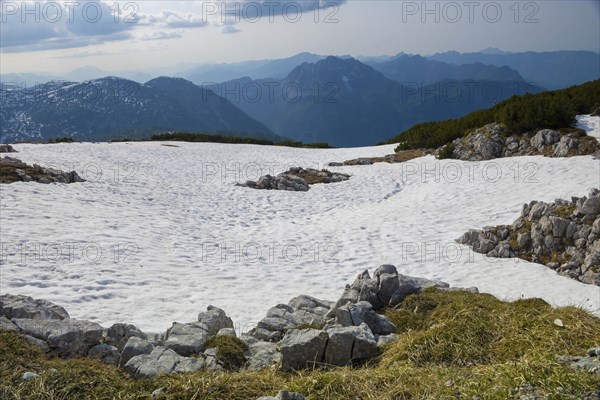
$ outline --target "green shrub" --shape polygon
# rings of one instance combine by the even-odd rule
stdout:
[[[215,336],[208,340],[205,346],[206,349],[217,348],[217,352],[216,356],[218,361],[222,364],[225,369],[232,371],[239,370],[245,364],[246,360],[244,353],[248,350],[248,346],[245,342],[238,338],[233,336]]]
[[[590,82],[560,90],[512,97],[490,108],[474,112],[461,118],[438,122],[431,122],[418,124],[385,143],[401,143],[397,146],[396,151],[423,148],[438,148],[478,128],[493,122],[506,124],[508,135],[521,134],[538,129],[556,129],[572,127],[576,114],[586,114],[594,112],[600,103],[600,80]]]
[[[454,154],[455,147],[454,143],[450,143],[441,148],[441,149],[439,153],[439,159],[452,159],[456,158]]]

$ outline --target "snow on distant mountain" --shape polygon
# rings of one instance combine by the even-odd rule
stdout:
[[[28,88],[3,84],[0,102],[1,109],[0,116],[0,139],[3,143],[30,140],[41,140],[57,137],[69,136],[79,140],[99,141],[122,137],[143,137],[151,133],[169,131],[204,132],[225,131],[238,131],[252,133],[258,138],[274,138],[268,128],[208,89],[202,88],[182,79],[160,78],[143,84],[117,77],[105,77],[80,83],[63,81],[54,81]]]

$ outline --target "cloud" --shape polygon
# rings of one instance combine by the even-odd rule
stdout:
[[[182,37],[183,33],[182,31],[173,31],[169,32],[163,31],[154,31],[149,34],[145,34],[142,36],[142,40],[162,40],[169,39],[178,38]]]
[[[0,1],[0,34],[1,38],[0,47],[4,53],[73,48],[99,44],[107,42],[124,40],[132,38],[132,34],[135,24],[124,22],[120,14],[113,12],[108,4],[103,2],[95,2],[78,3],[72,2],[62,3],[46,0],[22,2]]]
[[[163,10],[157,15],[140,15],[140,23],[143,25],[159,26],[167,28],[189,28],[202,27],[208,25],[208,23],[201,15],[190,13],[185,13],[169,10]]]
[[[123,3],[101,0],[79,1],[57,0],[16,1],[0,0],[0,50],[5,53],[13,53],[85,47],[114,41],[135,40],[147,41],[172,39],[182,37],[183,30],[211,26],[221,27],[221,33],[228,34],[241,32],[235,25],[241,21],[268,22],[277,16],[294,17],[299,13],[315,12],[315,8],[337,7],[347,0],[281,0],[272,2],[263,0],[226,0],[193,2],[192,6],[198,9],[197,13],[168,10],[162,10],[155,14],[140,12],[138,3],[133,2]]]
[[[254,0],[233,0],[211,1],[204,1],[202,8],[204,17],[218,17],[223,23],[229,20],[234,20],[237,22],[241,20],[256,22],[263,20],[268,21],[275,17],[282,16],[289,17],[293,20],[299,14],[312,17],[316,10],[323,9],[329,9],[338,7],[346,2],[346,0],[280,0],[276,1]]]

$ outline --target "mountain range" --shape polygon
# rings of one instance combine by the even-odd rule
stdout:
[[[263,122],[274,132],[305,142],[326,142],[335,146],[361,146],[373,144],[386,139],[418,122],[454,118],[481,108],[485,108],[516,94],[543,91],[539,87],[526,84],[515,71],[493,68],[501,71],[502,80],[483,80],[443,78],[442,72],[436,75],[437,83],[429,83],[433,80],[422,81],[425,75],[419,76],[405,84],[389,79],[372,67],[351,58],[328,57],[315,63],[305,63],[297,67],[283,79],[252,80],[248,77],[224,83],[211,88],[238,106],[253,118]],[[508,79],[512,75],[516,80]]]
[[[461,53],[450,51],[429,56],[428,59],[459,65],[476,63],[477,62],[490,65],[501,66],[507,66],[518,71],[523,77],[527,81],[548,89],[559,89],[595,80],[600,78],[600,55],[594,52],[584,51],[527,52],[517,53],[480,52],[472,53]]]
[[[467,79],[478,80],[506,81],[523,82],[525,81],[519,72],[506,66],[485,65],[479,62],[468,64],[457,65],[428,59],[418,55],[414,56],[403,54],[382,62],[372,62],[368,64],[388,78],[404,84],[410,83],[429,84],[441,81],[446,79],[463,80]]]
[[[232,63],[194,63],[180,64],[168,67],[149,67],[143,70],[107,71],[94,66],[81,67],[64,74],[20,73],[5,73],[0,75],[0,81],[16,83],[31,86],[53,80],[63,80],[79,82],[114,75],[142,83],[158,76],[172,76],[184,78],[200,85],[208,83],[219,83],[248,76],[253,79],[275,78],[282,79],[296,67],[305,62],[314,63],[328,56],[304,52],[285,58],[256,60]],[[520,52],[509,52],[494,48],[488,48],[478,52],[462,53],[451,51],[420,57],[458,66],[481,63],[489,66],[508,67],[518,72],[524,80],[547,89],[557,89],[579,84],[600,78],[600,55],[594,52],[584,51]],[[394,56],[358,56],[354,58],[373,67],[386,75],[386,65],[382,65],[408,55],[402,52]],[[456,79],[461,79],[461,69],[454,71]],[[467,79],[485,79],[477,76],[466,76]],[[351,58],[348,54],[338,58]],[[434,68],[430,64],[426,69]],[[442,69],[448,66],[437,66]]]
[[[81,82],[56,80],[28,87],[17,79],[40,79],[44,76],[29,74],[0,76],[1,81],[19,83],[2,85],[0,141],[41,140],[69,135],[80,140],[105,140],[124,137],[138,138],[161,132],[183,131],[254,137],[278,142],[289,138],[306,142],[327,142],[335,146],[355,146],[370,145],[387,139],[420,122],[456,118],[476,110],[489,107],[515,94],[533,93],[599,78],[598,54],[589,52],[511,53],[495,49],[487,49],[477,53],[446,52],[425,57],[401,53],[395,56],[363,57],[356,59],[349,56],[334,57],[305,53],[278,60],[261,60],[230,64],[189,65],[171,69],[176,78],[161,77],[148,80],[148,71],[127,72],[127,77],[89,78],[106,72],[94,67],[77,68],[70,74],[79,77]]]
[[[245,132],[255,138],[279,141],[285,139],[273,134],[264,124],[253,119],[231,103],[207,89],[178,78],[157,78],[143,84],[117,77],[107,77],[80,83],[61,81],[54,81],[29,88],[3,86],[0,101],[0,138],[2,142],[33,140],[46,140],[52,138],[68,136],[78,140],[99,141],[123,137],[138,138],[147,136],[152,133],[170,131],[205,132],[219,132],[226,131]]]

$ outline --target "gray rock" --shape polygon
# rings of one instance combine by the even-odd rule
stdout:
[[[329,339],[326,346],[324,357],[324,362],[330,365],[343,366],[355,361],[367,360],[377,355],[378,351],[377,342],[373,334],[367,325],[364,323],[359,326],[345,327],[335,327],[328,330]]]
[[[172,372],[176,369],[177,364],[187,359],[181,356],[169,349],[160,346],[155,348],[150,354],[139,355],[132,358],[126,363],[124,369],[135,377],[148,378],[163,374],[168,374]]]
[[[23,380],[29,380],[36,379],[40,377],[39,375],[33,372],[27,371],[28,372],[24,372],[21,378]]]
[[[377,269],[374,275],[378,282],[378,290],[376,296],[381,302],[383,307],[385,307],[389,305],[395,293],[400,290],[400,285],[399,276],[395,267],[393,266],[384,265]],[[378,306],[371,304],[376,308]]]
[[[377,340],[372,332],[367,325],[363,323],[357,328],[359,328],[354,345],[352,353],[352,360],[367,360],[372,358],[378,354]]]
[[[539,151],[543,151],[545,146],[552,145],[560,140],[560,134],[556,131],[545,129],[537,132],[537,134],[532,138],[530,142],[531,146],[535,147]]]
[[[288,306],[292,307],[293,310],[313,310],[317,308],[321,308],[330,309],[333,303],[325,300],[321,300],[313,297],[305,295],[301,295],[293,298],[288,302]]]
[[[372,305],[367,302],[361,302],[351,305],[349,310],[352,319],[353,325],[358,326],[365,322],[374,334],[381,335],[385,335],[393,333],[396,333],[396,328],[387,317],[374,311]]]
[[[579,144],[578,140],[574,139],[569,136],[563,136],[556,145],[555,143],[553,157],[566,157],[573,149],[577,148]]]
[[[377,338],[377,346],[378,348],[382,348],[392,343],[396,340],[398,339],[399,335],[392,333],[393,334],[386,335],[382,335],[378,337]]]
[[[9,157],[0,158],[0,165],[2,169],[12,170],[16,173],[18,180],[27,182],[34,181],[45,184],[54,183],[70,183],[81,182],[85,181],[74,171],[66,172],[48,168],[44,168],[36,164],[32,166],[26,164],[18,159]],[[33,175],[27,175],[24,171],[25,168],[34,170],[37,173]]]
[[[45,341],[41,340],[29,335],[23,335],[23,336],[26,340],[40,349],[46,353],[50,351],[50,349],[48,345]]]
[[[598,348],[590,348],[588,351],[588,356],[591,357],[600,357],[600,347],[596,347]]]
[[[253,337],[259,340],[270,342],[276,342],[280,341],[283,336],[282,332],[278,331],[272,331],[262,328],[256,327],[258,328],[253,329],[249,334]]]
[[[204,365],[207,370],[216,371],[223,371],[224,369],[222,365],[220,363],[217,358],[217,349],[215,348],[210,348],[212,349],[207,349],[204,353],[205,360]]]
[[[323,362],[329,365],[342,366],[346,365],[352,362],[352,352],[357,335],[358,327],[352,326],[345,327],[335,327],[327,330],[329,337],[325,350]]]
[[[154,390],[151,395],[152,397],[152,399],[159,399],[164,398],[165,394],[165,389],[164,387],[160,387],[160,388]]]
[[[258,400],[309,400],[301,394],[300,393],[284,391],[280,391],[275,397],[268,396],[264,396],[257,399]]]
[[[469,230],[458,241],[472,246],[473,250],[480,253],[490,248],[483,241],[488,240],[492,243],[497,243],[493,250],[483,253],[490,257],[521,257],[533,262],[542,262],[561,275],[575,279],[587,284],[600,285],[600,271],[597,267],[600,263],[600,191],[594,188],[587,197],[580,198],[574,197],[569,201],[558,199],[550,204],[535,201],[523,206],[520,218],[510,226],[486,227],[479,231]],[[531,223],[530,232],[523,232],[522,228]],[[516,244],[509,240],[516,235]]]
[[[0,144],[0,153],[15,153],[17,152],[11,145],[7,144]]]
[[[172,372],[175,373],[190,373],[200,371],[206,368],[206,362],[204,356],[200,355],[201,356],[195,357],[186,358],[177,363],[175,367]]]
[[[213,336],[217,334],[219,330],[226,328],[233,328],[233,323],[231,319],[226,314],[222,309],[209,305],[206,312],[203,312],[198,315],[198,322],[203,326],[210,336]]]
[[[537,202],[531,206],[529,214],[527,218],[530,221],[538,220],[543,214],[545,214],[548,207],[548,204],[547,204],[543,202]]]
[[[217,333],[220,328],[212,335],[207,331],[209,325],[197,323],[181,324],[183,323],[173,323],[171,328],[165,334],[166,339],[164,343],[165,347],[174,351],[178,354],[184,356],[189,356],[203,352],[206,341]],[[211,323],[214,331],[218,325],[212,321]]]
[[[0,313],[9,319],[19,318],[20,319],[58,320],[69,319],[69,315],[64,308],[46,300],[38,299],[34,299],[28,296],[4,294],[0,298]]]
[[[600,375],[600,359],[597,357],[583,357],[571,364],[573,368],[580,369],[590,373],[594,373]]]
[[[522,233],[517,236],[517,244],[519,248],[520,249],[524,249],[528,248],[531,244],[532,240],[530,232],[524,232],[526,233]]]
[[[312,329],[301,330],[293,329],[287,332],[280,344],[281,354],[281,368],[286,371],[303,369],[322,362],[328,337],[327,333],[323,331]]]
[[[100,344],[91,348],[88,353],[88,358],[94,358],[99,360],[103,363],[109,365],[118,366],[120,358],[120,354],[117,348],[113,346],[106,344]]]
[[[249,345],[249,349],[246,353],[247,360],[246,369],[251,370],[257,370],[266,369],[278,364],[281,362],[281,353],[279,352],[275,343],[261,341]]]
[[[361,273],[351,285],[347,285],[340,299],[336,303],[332,309],[332,312],[342,306],[348,304],[353,304],[359,301],[360,296],[363,285],[364,287],[364,282],[371,279],[369,272],[366,270]]]
[[[581,212],[584,214],[596,215],[600,214],[600,197],[591,197],[586,200],[581,208]]]
[[[234,328],[223,328],[218,331],[216,336],[226,336],[237,337],[236,333]]]
[[[136,356],[150,354],[154,349],[154,345],[146,340],[138,337],[133,336],[129,338],[121,353],[120,365],[124,365],[132,358]]]
[[[502,156],[503,152],[504,141],[500,135],[503,129],[499,124],[489,124],[470,133],[466,137],[458,139],[453,142],[454,148],[453,154],[457,158],[461,160],[479,161],[488,160]]]
[[[18,332],[19,330],[16,325],[15,325],[7,318],[3,315],[0,315],[0,330],[16,331]]]
[[[46,342],[50,349],[50,354],[65,357],[79,355],[87,355],[89,348],[99,344],[102,338],[104,329],[98,324],[87,321],[73,319],[63,320],[43,320],[21,319],[13,319],[13,323],[24,333]]]
[[[114,346],[120,351],[122,351],[125,345],[131,337],[136,337],[144,339],[147,339],[147,336],[136,326],[132,324],[120,323],[115,323],[107,330],[106,341],[107,344]]]

